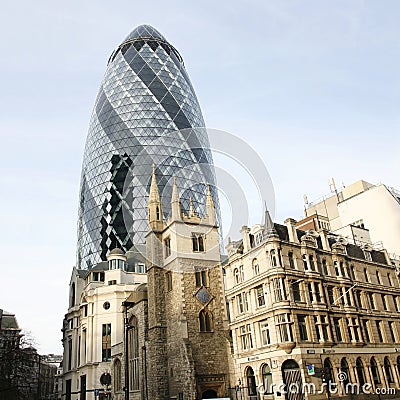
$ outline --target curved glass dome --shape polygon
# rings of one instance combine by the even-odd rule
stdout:
[[[159,32],[149,25],[142,25],[133,30],[111,55],[92,113],[83,161],[78,226],[78,267],[89,268],[106,257],[110,250],[117,247],[127,251],[135,244],[144,243],[147,230],[147,200],[153,163],[155,167],[165,215],[169,214],[172,177],[176,178],[182,201],[182,209],[188,210],[191,197],[195,208],[202,215],[207,184],[215,185],[214,169],[207,135],[200,107],[179,53]],[[219,221],[218,196],[213,192]]]

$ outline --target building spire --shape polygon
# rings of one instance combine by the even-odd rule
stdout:
[[[208,222],[213,225],[217,224],[216,223],[215,206],[211,191],[211,187],[210,184],[207,184],[206,206],[206,213],[208,218]]]
[[[176,178],[174,176],[173,181],[172,191],[171,202],[171,214],[172,220],[180,220],[181,218],[181,205],[180,201],[179,194],[176,182]]]
[[[156,176],[156,170],[153,162],[152,171],[152,175],[150,189],[148,205],[148,209],[149,227],[151,229],[158,229],[160,224],[163,222],[161,200],[158,187]]]
[[[269,211],[267,207],[267,203],[265,201],[265,206],[264,219],[263,223],[264,227],[263,233],[264,239],[267,239],[273,237],[278,237],[278,235],[271,217]]]

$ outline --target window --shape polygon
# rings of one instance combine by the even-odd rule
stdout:
[[[238,312],[240,313],[244,313],[244,308],[243,297],[241,293],[239,293],[236,298],[237,298],[237,304]]]
[[[137,318],[133,316],[129,321],[129,326],[131,327],[128,332],[128,346],[129,358],[128,356],[129,362],[129,381],[131,390],[139,390],[139,348],[138,325]]]
[[[289,252],[288,255],[289,262],[289,266],[291,269],[295,269],[295,265],[293,256],[293,252]]]
[[[308,339],[308,333],[307,329],[306,316],[304,315],[297,315],[299,329],[300,339],[302,341],[307,341]]]
[[[258,307],[261,307],[265,305],[265,297],[264,292],[263,285],[260,285],[255,288],[257,300],[257,303]]]
[[[245,280],[244,271],[244,267],[242,264],[239,268],[240,281],[243,282]]]
[[[253,271],[253,273],[255,276],[259,274],[260,273],[259,269],[259,265],[257,261],[257,259],[254,259],[252,263]]]
[[[384,310],[388,311],[388,306],[386,300],[386,296],[382,294],[381,295],[382,303]]]
[[[369,326],[369,321],[365,319],[363,321],[362,319],[363,334],[365,342],[370,343],[371,341],[370,331]]]
[[[382,321],[378,320],[376,322],[376,326],[378,333],[379,342],[383,343],[384,342],[383,333],[382,333],[384,328],[383,325]]]
[[[203,271],[196,271],[195,274],[196,287],[200,287],[203,286],[207,287],[208,285],[208,275],[206,270],[201,270]]]
[[[384,368],[386,377],[389,384],[394,383],[392,371],[389,359],[390,358],[386,357],[384,359]]]
[[[205,235],[203,234],[192,233],[192,247],[194,252],[204,252],[205,250]]]
[[[201,310],[199,314],[199,320],[200,332],[212,332],[212,316],[210,312],[205,310]]]
[[[70,293],[70,307],[73,307],[75,304],[76,299],[75,298],[75,283],[72,283]]]
[[[310,269],[308,267],[307,256],[304,254],[302,258],[303,260],[303,262],[304,270],[308,271],[306,270]]]
[[[361,292],[358,290],[354,290],[354,296],[356,304],[357,307],[359,308],[363,308],[361,297]]]
[[[333,286],[327,286],[327,289],[328,297],[330,305],[334,305],[335,303],[334,295],[333,288],[334,290]]]
[[[272,267],[276,267],[277,265],[276,251],[273,249],[272,251],[271,249],[270,255],[270,259],[271,265]]]
[[[372,375],[374,384],[380,384],[380,381],[378,367],[377,363],[374,357],[371,357],[370,364],[371,373]]]
[[[355,274],[355,269],[353,265],[351,265],[349,271],[350,277],[353,281],[354,280],[356,279]]]
[[[109,260],[108,265],[109,263],[109,269],[112,270],[118,269],[125,270],[125,261],[120,259],[111,259],[113,260]]]
[[[342,342],[343,338],[342,339],[341,322],[341,318],[335,317],[333,319],[333,323],[336,337],[336,341],[338,342]]]
[[[327,263],[325,259],[323,259],[322,262],[322,272],[324,275],[328,275],[328,272]]]
[[[286,300],[286,292],[283,278],[277,278],[272,281],[273,283],[273,285],[275,300],[277,302],[281,301]]]
[[[343,277],[347,276],[346,275],[345,269],[344,267],[344,263],[342,262],[340,262],[340,275]]]
[[[388,284],[389,286],[393,286],[390,273],[387,273]]]
[[[172,279],[172,275],[171,271],[167,271],[165,274],[166,284],[167,292],[172,291],[173,285]]]
[[[246,373],[247,386],[248,390],[248,394],[250,397],[255,396],[257,396],[257,390],[255,377],[253,369],[250,367],[248,367]]]
[[[68,338],[68,353],[67,366],[67,370],[71,370],[72,368],[72,338]]]
[[[104,272],[93,272],[92,276],[92,280],[95,281],[99,281],[104,282],[105,278]]]
[[[111,323],[106,323],[108,324],[102,324],[102,361],[105,362],[107,361],[111,361]]]
[[[381,280],[380,275],[378,271],[376,271],[376,275],[377,283],[380,284],[381,284]]]
[[[252,339],[251,326],[250,324],[247,324],[240,327],[240,339],[242,347],[242,350],[248,350],[252,348],[253,348],[253,343]]]
[[[164,240],[164,246],[165,258],[169,257],[171,254],[171,240],[169,237]]]
[[[240,269],[236,268],[234,270],[234,276],[235,282],[236,284],[240,283],[240,279],[239,270]]]
[[[397,342],[396,337],[395,327],[395,323],[391,321],[389,321],[389,329],[391,337],[392,342],[395,343]]]
[[[312,287],[312,283],[310,282],[308,283],[307,284],[308,291],[309,297],[309,301],[312,302],[314,301],[313,291]]]
[[[359,330],[358,319],[356,318],[347,318],[349,334],[350,340],[353,341],[359,342],[360,340],[360,334]]]
[[[329,334],[328,329],[329,325],[327,321],[327,317],[323,315],[319,315],[321,316],[314,316],[314,321],[316,328],[317,340],[319,341],[323,340],[324,341],[328,341],[329,339]]]
[[[270,334],[268,322],[267,320],[260,322],[260,333],[262,345],[265,346],[271,344]]]
[[[109,282],[108,280],[108,285],[116,285],[117,283],[117,281],[115,280],[110,280]]]
[[[315,296],[316,302],[321,302],[322,298],[321,297],[320,286],[318,282],[314,282]]]
[[[374,295],[373,293],[369,293],[368,295],[370,304],[370,308],[373,310],[377,309],[375,307]]]
[[[292,333],[290,319],[290,314],[281,314],[276,317],[277,324],[276,322],[278,332],[279,332],[280,341],[283,342],[291,342],[292,340]]]
[[[138,273],[144,273],[146,272],[145,268],[145,264],[141,263],[137,263],[139,264],[136,264],[135,268],[135,272]]]
[[[366,261],[372,261],[372,259],[371,252],[366,250],[365,249],[364,254]]]
[[[122,367],[121,362],[117,357],[114,362],[114,367],[113,365],[114,372],[113,377],[114,391],[117,392],[121,391],[122,389]]]
[[[334,261],[334,265],[335,275],[338,276],[340,275],[339,270],[338,264],[337,261]]]
[[[296,302],[300,302],[301,300],[300,282],[297,279],[295,282],[294,280],[292,284],[291,284],[293,296],[293,300]]]
[[[364,278],[365,282],[369,282],[369,277],[368,272],[366,268],[365,267],[363,271],[364,273]]]
[[[356,371],[359,385],[362,386],[365,384],[365,378],[364,367],[362,361],[360,357],[358,357],[356,361]]]
[[[245,311],[248,312],[249,310],[249,297],[247,292],[245,292],[244,291],[243,296],[245,307]]]
[[[266,364],[265,363],[262,367],[262,371],[263,385],[264,394],[272,394],[273,392],[272,377],[272,373],[270,367]]]
[[[313,255],[310,255],[309,257],[309,261],[310,267],[312,271],[315,271],[315,265]]]
[[[398,301],[397,296],[393,296],[393,301],[395,308],[396,312],[399,312]]]
[[[342,358],[341,361],[340,365],[340,369],[343,374],[344,379],[345,378],[342,382],[343,384],[345,388],[348,383],[349,385],[349,369],[348,364],[346,358]]]

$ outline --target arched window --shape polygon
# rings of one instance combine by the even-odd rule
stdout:
[[[295,269],[295,265],[294,261],[293,252],[290,252],[288,253],[289,265],[291,269]]]
[[[199,314],[199,321],[200,331],[203,332],[212,332],[212,316],[210,312],[205,310],[201,310]]]
[[[259,265],[257,260],[256,258],[252,260],[253,273],[254,275],[258,275],[260,271],[259,270]]]
[[[270,253],[271,266],[276,267],[277,265],[276,252],[275,250],[271,250]]]
[[[334,265],[335,275],[338,276],[339,276],[339,269],[337,261],[334,261]]]
[[[345,357],[341,359],[341,364],[340,368],[343,375],[342,383],[345,387],[350,381],[349,380],[349,369],[347,361]]]
[[[138,331],[138,327],[137,318],[133,316],[129,321],[128,341],[129,353],[129,369],[130,375],[129,373],[130,386],[131,390],[139,390],[139,350]]]
[[[304,254],[302,258],[303,258],[304,270],[308,270],[308,267],[307,256]]]
[[[73,307],[75,304],[75,295],[76,297],[75,283],[72,283],[70,293],[70,307]]]
[[[377,361],[376,363],[375,357],[371,357],[370,364],[371,372],[373,379],[374,384],[380,384],[380,380],[378,368]]]
[[[250,367],[248,367],[246,371],[246,378],[247,382],[248,394],[250,396],[256,396],[257,394],[256,382],[254,372],[252,368]]]
[[[234,275],[235,283],[240,283],[240,277],[238,268],[235,268],[234,271]]]
[[[376,275],[377,283],[380,284],[381,284],[381,282],[380,275],[378,271],[376,271]]]
[[[385,357],[384,360],[384,367],[385,373],[388,383],[394,383],[392,371],[390,361],[388,357]]]
[[[360,357],[358,357],[356,361],[356,369],[358,380],[359,385],[362,386],[365,384],[365,375],[364,366],[362,361]]]
[[[114,362],[113,373],[113,378],[112,380],[114,384],[114,391],[117,392],[118,392],[122,390],[122,369],[121,362],[117,357]]]
[[[159,221],[160,219],[160,211],[159,206],[156,206],[156,220]]]
[[[332,363],[329,358],[326,358],[324,361],[324,371],[326,382],[335,382]]]
[[[268,364],[263,364],[261,372],[262,372],[263,384],[264,394],[272,394],[273,392],[272,379],[272,374],[271,369]]]

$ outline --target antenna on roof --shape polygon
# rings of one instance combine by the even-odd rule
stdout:
[[[328,178],[328,184],[330,188],[330,190],[333,194],[333,192],[337,193],[337,191],[336,184],[334,178],[330,178],[329,180]]]

